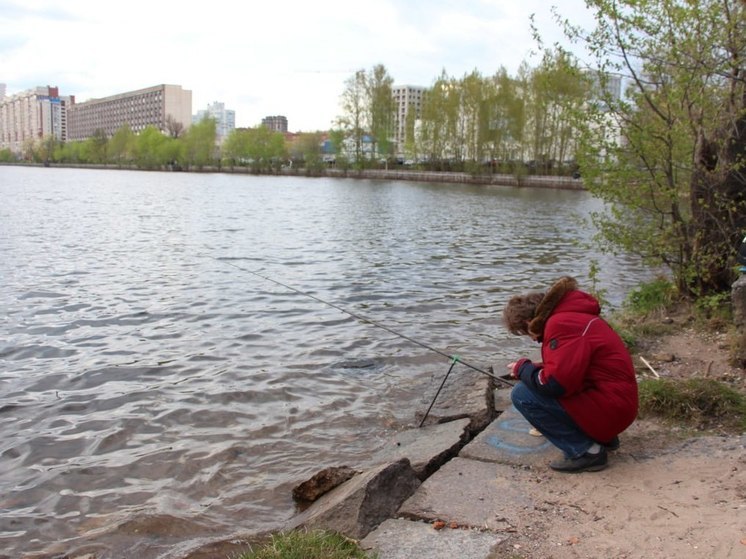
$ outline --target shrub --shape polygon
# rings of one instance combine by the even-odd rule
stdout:
[[[674,423],[679,423],[702,429],[720,427],[728,431],[743,432],[746,428],[746,397],[722,382],[703,378],[693,378],[681,381],[675,381],[668,379],[646,379],[639,383],[641,415],[652,414]]]
[[[624,305],[627,310],[635,314],[643,316],[658,311],[664,310],[672,304],[676,296],[677,291],[673,284],[667,279],[663,277],[658,277],[652,281],[644,283],[629,293]]]
[[[371,559],[375,556],[368,555],[353,541],[340,534],[318,530],[310,531],[296,531],[284,532],[273,535],[270,542],[260,549],[242,555],[237,559]]]

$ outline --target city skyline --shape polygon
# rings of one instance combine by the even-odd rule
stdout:
[[[7,30],[0,42],[0,81],[7,84],[7,95],[42,85],[57,85],[61,93],[75,95],[77,103],[163,83],[179,84],[193,92],[193,112],[217,100],[236,112],[236,127],[256,127],[266,115],[286,115],[291,131],[328,130],[340,113],[339,100],[347,80],[359,69],[367,70],[379,63],[385,66],[396,84],[429,87],[442,71],[459,78],[475,69],[487,76],[495,73],[502,65],[512,74],[536,47],[529,28],[529,15],[533,13],[547,45],[562,37],[550,14],[550,5],[537,0],[527,0],[519,4],[505,0],[481,1],[462,5],[444,0],[379,1],[374,9],[359,9],[337,0],[317,4],[283,0],[260,6],[235,6],[223,0],[212,2],[207,10],[191,12],[176,2],[150,3],[134,0],[114,13],[108,3],[74,0],[62,4],[41,0],[0,0],[0,24]],[[561,14],[589,23],[583,0],[570,0],[562,4]]]

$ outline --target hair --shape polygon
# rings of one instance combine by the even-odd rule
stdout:
[[[503,310],[503,322],[506,328],[514,335],[529,335],[528,325],[536,315],[537,308],[545,296],[545,292],[530,292],[522,295],[516,295],[511,298]]]

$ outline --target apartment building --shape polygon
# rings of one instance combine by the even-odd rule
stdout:
[[[216,123],[216,143],[221,144],[225,139],[235,128],[235,110],[225,109],[225,104],[217,101],[207,106],[206,110],[200,110],[192,117],[192,123],[198,123],[206,117],[214,119]]]
[[[192,123],[192,92],[177,85],[160,84],[156,86],[75,104],[68,109],[68,140],[84,140],[93,136],[96,130],[102,130],[110,138],[118,129],[126,124],[137,134],[149,126],[153,126],[165,133],[168,132],[167,120],[171,119],[186,130]]]
[[[404,150],[404,146],[407,140],[407,134],[406,127],[408,115],[413,112],[415,119],[419,119],[421,115],[422,105],[426,94],[427,88],[418,86],[403,85],[392,87],[392,94],[395,104],[394,133],[398,153],[402,154]]]
[[[66,141],[68,137],[68,109],[74,102],[74,96],[60,96],[58,87],[41,86],[9,96],[5,95],[5,83],[0,90],[0,149],[9,149],[15,153],[20,153],[26,143],[36,141],[46,137],[53,137],[61,141]]]
[[[262,126],[266,127],[273,131],[285,133],[288,131],[288,119],[284,116],[279,115],[275,116],[267,116],[262,119]]]

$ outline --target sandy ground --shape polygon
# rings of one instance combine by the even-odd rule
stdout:
[[[653,419],[640,419],[621,436],[622,447],[610,456],[610,466],[602,472],[578,474],[560,474],[550,471],[530,471],[538,487],[547,487],[542,510],[526,511],[512,535],[494,558],[566,559],[571,558],[709,558],[746,558],[746,434],[734,435],[691,433],[665,425]],[[746,390],[746,372],[729,366],[727,340],[724,335],[698,333],[685,329],[679,333],[662,338],[639,352],[652,367],[655,373],[636,356],[635,362],[641,375],[677,378],[700,376],[726,381],[740,390]]]

